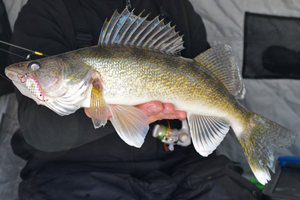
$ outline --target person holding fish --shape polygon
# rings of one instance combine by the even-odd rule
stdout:
[[[12,147],[17,154],[28,161],[21,173],[22,181],[19,188],[19,199],[187,199],[260,199],[261,195],[257,188],[235,171],[235,165],[225,156],[217,156],[212,153],[225,136],[231,124],[234,130],[242,131],[245,123],[240,119],[253,117],[252,124],[265,119],[242,108],[233,99],[243,97],[245,93],[237,68],[233,67],[230,73],[235,82],[216,86],[212,95],[221,102],[228,100],[227,107],[231,107],[235,114],[226,114],[220,102],[215,109],[212,103],[204,109],[206,115],[212,115],[218,112],[221,116],[200,118],[192,113],[199,109],[194,106],[193,96],[198,87],[193,81],[203,81],[200,85],[215,85],[219,80],[218,73],[207,68],[189,66],[204,61],[209,61],[210,54],[225,55],[225,62],[233,63],[230,48],[224,44],[206,51],[209,47],[204,26],[200,16],[196,14],[190,2],[183,0],[170,1],[136,0],[127,1],[123,0],[79,0],[75,1],[61,0],[31,0],[22,8],[14,28],[13,44],[39,52],[50,56],[30,55],[32,60],[24,62],[19,57],[11,56],[12,63],[18,63],[6,68],[6,75],[13,80],[17,88],[16,93],[19,105],[18,113],[21,130],[13,136]],[[187,147],[176,147],[174,151],[166,151],[162,143],[152,136],[151,131],[158,120],[169,119],[171,128],[180,128],[181,121],[188,117],[194,144]],[[215,139],[197,136],[197,129],[199,121],[212,130]],[[269,179],[252,161],[252,152],[256,151],[252,148],[248,155],[250,162],[261,181],[265,183]],[[278,125],[278,129],[294,138],[293,134]],[[21,49],[11,48],[14,53],[24,55]],[[247,147],[247,140],[242,137],[243,144]],[[191,84],[195,90],[190,92]],[[203,148],[199,147],[199,143],[203,143]],[[292,142],[287,139],[287,145]],[[211,65],[212,70],[217,67]],[[186,106],[181,105],[184,100]],[[200,80],[198,74],[203,76]]]

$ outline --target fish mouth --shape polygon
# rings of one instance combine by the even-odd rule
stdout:
[[[6,68],[5,71],[6,76],[7,76],[10,80],[15,81],[13,80],[16,75],[16,73],[11,71]]]
[[[33,99],[38,103],[40,102],[36,101],[36,97],[30,92],[26,86],[26,81],[29,76],[28,73],[20,72],[20,70],[15,69],[11,67],[7,67],[6,69],[5,67],[5,73],[8,78],[9,78],[22,94],[28,97]]]
[[[23,95],[28,97],[34,100],[39,104],[40,104],[40,100],[39,102],[34,95],[30,92],[24,83],[22,83],[19,81],[15,82],[17,81],[13,81],[13,83],[17,88]]]
[[[5,69],[5,73],[8,78],[15,84],[16,83],[21,84],[25,83],[28,77],[28,73],[18,74],[14,72],[10,71],[6,71]]]
[[[12,68],[8,67],[6,68],[5,69],[5,73],[8,78],[14,82],[21,83],[23,83],[27,80],[25,80],[28,74],[26,73],[19,73],[13,70]]]

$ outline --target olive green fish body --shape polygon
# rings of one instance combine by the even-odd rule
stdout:
[[[212,116],[224,119],[233,127],[240,132],[248,121],[250,116],[248,111],[241,107],[233,96],[219,78],[210,70],[194,60],[185,58],[178,56],[174,56],[151,50],[135,48],[136,47],[127,47],[115,45],[116,46],[98,46],[86,49],[79,53],[82,61],[88,65],[93,66],[93,69],[100,73],[103,90],[103,94],[106,104],[112,104],[135,105],[155,100],[174,104],[176,109],[185,111],[189,114],[194,114],[206,116]],[[89,99],[83,107],[89,107]]]
[[[200,64],[191,59],[187,59],[179,56],[173,56],[159,52],[131,47],[115,46],[97,46],[79,52],[82,61],[88,65],[92,66],[101,76],[103,89],[103,94],[105,99],[108,104],[118,104],[135,105],[152,100],[173,103],[177,108],[198,114],[211,115],[212,108],[216,108],[218,113],[222,111],[224,114],[233,107],[238,107],[234,98],[219,79],[210,75],[208,70],[204,67],[196,68]],[[203,107],[203,111],[198,111],[199,107]]]

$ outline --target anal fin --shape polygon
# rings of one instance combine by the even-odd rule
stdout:
[[[102,90],[93,85],[91,93],[90,106],[90,114],[95,128],[98,128],[105,125],[107,122],[108,111],[107,108],[106,103],[102,94]]]
[[[229,130],[229,124],[224,120],[219,118],[208,116],[193,115],[189,115],[188,118],[190,129],[192,140],[195,148],[199,154],[205,157],[212,153],[225,137]]]
[[[108,105],[109,109],[112,115],[111,121],[115,129],[119,135],[128,145],[138,147],[138,148],[142,146],[145,137],[148,131],[149,127],[148,120],[148,116],[141,110],[137,108],[132,106],[116,105]]]

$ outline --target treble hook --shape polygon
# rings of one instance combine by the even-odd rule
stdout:
[[[26,79],[24,81],[23,78],[28,78],[27,77],[27,72],[26,74],[22,76],[19,74],[17,76],[20,80],[21,83],[25,83],[26,81]]]

